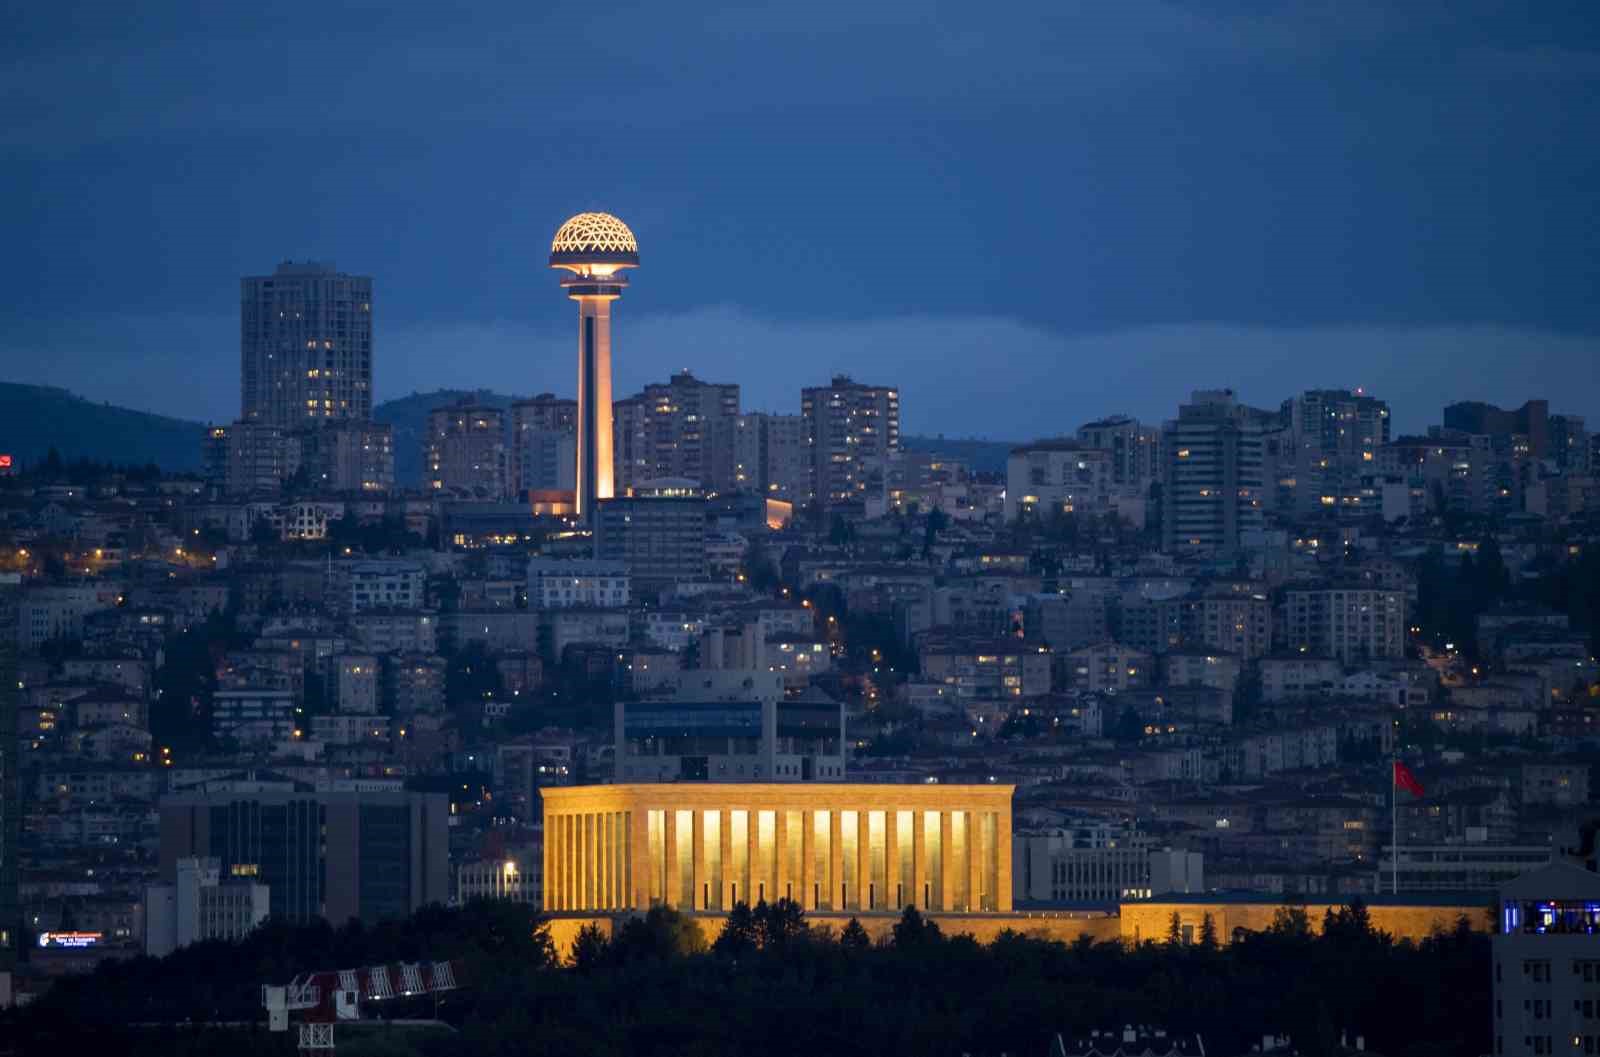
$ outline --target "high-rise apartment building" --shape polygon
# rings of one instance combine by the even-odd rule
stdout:
[[[900,449],[900,407],[898,388],[860,384],[845,375],[836,375],[827,386],[802,389],[802,411],[811,451],[813,494],[824,508],[860,500],[866,487],[863,459],[890,454]]]
[[[648,403],[642,394],[613,402],[613,465],[615,495],[626,496],[636,486],[653,477],[653,463],[651,458],[648,426],[650,415]]]
[[[245,277],[241,281],[241,419],[291,430],[332,420],[367,420],[371,417],[373,365],[372,278],[338,272],[331,263],[283,262],[271,276]]]
[[[445,795],[398,792],[319,792],[285,782],[266,789],[260,781],[164,796],[160,804],[160,881],[176,885],[179,860],[196,857],[217,859],[220,877],[252,880],[268,886],[271,916],[299,924],[321,917],[339,926],[354,917],[366,922],[405,917],[424,905],[448,899],[448,804]]]
[[[1347,665],[1381,659],[1398,659],[1404,655],[1405,631],[1405,591],[1374,588],[1371,584],[1354,583],[1346,584],[1295,584],[1284,590],[1284,648],[1314,656],[1334,658]]]
[[[1076,438],[1081,446],[1110,452],[1113,485],[1129,494],[1143,496],[1147,494],[1151,484],[1163,478],[1165,464],[1159,427],[1140,424],[1137,420],[1125,415],[1118,415],[1085,424],[1078,429]]]
[[[1004,509],[1006,520],[1011,521],[1024,513],[1042,518],[1074,513],[1099,513],[1108,507],[1113,488],[1113,455],[1111,451],[1070,440],[1046,440],[1013,449],[1007,459],[1007,486]]]
[[[501,498],[506,492],[506,473],[507,469],[505,415],[502,409],[469,400],[430,412],[428,430],[424,442],[424,478],[426,487],[436,492],[486,498]]]
[[[1367,510],[1363,485],[1376,473],[1379,450],[1390,441],[1391,419],[1388,404],[1359,390],[1308,390],[1282,403],[1280,417],[1282,428],[1268,435],[1265,452],[1266,476],[1272,507],[1287,516],[1303,518],[1319,513],[1361,513]]]
[[[553,490],[574,491],[576,484],[577,401],[544,393],[513,403],[511,407],[510,474],[511,491],[518,493]]]
[[[732,462],[731,480],[726,490],[756,493],[801,504],[810,497],[810,450],[807,440],[807,423],[803,416],[760,413],[738,415],[730,424],[731,442],[729,446]]]
[[[698,482],[707,492],[734,491],[734,425],[739,415],[740,392],[738,384],[707,383],[685,370],[672,376],[668,382],[648,385],[635,399],[643,416],[629,427],[643,427],[643,449],[630,452],[627,459],[617,456],[617,462],[628,462],[632,483],[659,478],[684,478]],[[638,436],[626,438],[632,448],[638,446]]]
[[[1263,436],[1279,422],[1276,414],[1237,403],[1232,390],[1196,391],[1188,404],[1180,406],[1177,420],[1168,421],[1164,431],[1167,469],[1163,495],[1163,546],[1167,551],[1219,551],[1239,548],[1243,534],[1264,524]]]

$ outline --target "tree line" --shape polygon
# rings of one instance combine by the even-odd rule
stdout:
[[[103,963],[94,973],[63,980],[33,1005],[0,1019],[0,1035],[18,1039],[24,1052],[288,1054],[293,1038],[264,1030],[260,987],[306,972],[400,961],[455,959],[466,987],[441,998],[401,999],[374,1008],[384,1018],[439,1016],[456,1034],[362,1039],[361,1052],[467,1055],[600,1054],[1046,1054],[1051,1040],[1134,1023],[1202,1037],[1210,1054],[1244,1053],[1265,1034],[1289,1035],[1302,1055],[1332,1054],[1359,1034],[1371,1050],[1397,1057],[1490,1052],[1489,939],[1465,923],[1414,944],[1375,930],[1360,903],[1329,913],[1316,930],[1303,911],[1285,908],[1269,928],[1221,942],[1212,923],[1186,944],[1175,923],[1164,943],[1060,942],[1009,930],[988,944],[951,934],[910,907],[879,942],[854,918],[838,930],[813,922],[792,902],[735,907],[713,937],[691,918],[662,907],[622,921],[611,935],[587,927],[558,958],[545,923],[529,906],[478,901],[456,910],[429,906],[407,920],[370,928],[270,923],[239,943],[201,942],[166,957]],[[197,1025],[228,1021],[256,1024],[223,1029]]]

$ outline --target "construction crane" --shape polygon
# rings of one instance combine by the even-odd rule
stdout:
[[[331,1055],[334,1049],[334,1024],[361,1020],[362,1006],[398,999],[438,994],[459,989],[457,965],[450,961],[423,963],[395,963],[350,970],[320,971],[298,975],[286,986],[263,985],[263,1004],[268,1014],[269,1031],[287,1032],[292,1018],[298,1029],[298,1049],[302,1057]]]

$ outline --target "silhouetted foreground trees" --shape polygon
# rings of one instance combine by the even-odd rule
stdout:
[[[547,934],[534,914],[515,905],[477,903],[460,910],[427,909],[408,921],[374,929],[270,926],[240,945],[202,944],[164,959],[118,963],[61,985],[28,1011],[0,1024],[31,1053],[289,1054],[293,1038],[262,1029],[128,1028],[128,1022],[258,1020],[261,983],[286,983],[295,973],[397,960],[460,958],[470,986],[440,1002],[438,1015],[459,1030],[454,1036],[399,1035],[362,1039],[349,1051],[463,1055],[584,1054],[874,1054],[1000,1054],[1043,1057],[1052,1036],[1135,1023],[1202,1035],[1209,1055],[1243,1053],[1265,1033],[1289,1034],[1303,1055],[1334,1053],[1342,1032],[1391,1057],[1490,1052],[1488,937],[1462,927],[1412,945],[1375,932],[1359,905],[1327,918],[1317,936],[1302,912],[1282,912],[1272,928],[1219,946],[1214,924],[1202,929],[1200,943],[1061,943],[1008,932],[989,945],[950,935],[909,909],[886,939],[874,944],[854,919],[838,933],[811,925],[793,903],[735,908],[719,936],[705,937],[690,919],[663,909],[626,922],[610,937],[586,929],[574,945],[571,968],[554,969]],[[384,1017],[434,1016],[433,1001],[378,1007]]]

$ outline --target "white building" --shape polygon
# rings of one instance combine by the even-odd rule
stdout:
[[[1177,893],[1205,893],[1202,853],[1152,847],[1140,838],[1121,846],[1077,847],[1073,836],[1064,831],[1040,834],[1017,834],[1013,839],[1013,900],[1058,903],[1118,904],[1123,900]]]
[[[462,863],[457,869],[455,899],[458,906],[475,899],[490,899],[524,903],[537,907],[542,906],[543,855],[539,848],[530,853],[518,855],[501,860],[485,860]]]
[[[146,886],[145,951],[148,956],[161,957],[189,944],[205,940],[239,940],[266,920],[269,912],[269,887],[246,876],[224,880],[220,877],[219,859],[211,858],[180,858],[176,865],[175,884]]]
[[[375,608],[415,609],[424,606],[426,577],[423,566],[416,562],[394,560],[341,563],[337,572],[348,582],[348,593],[343,600],[352,613]]]
[[[19,600],[16,617],[17,642],[19,649],[25,652],[35,651],[47,640],[64,638],[82,638],[84,629],[83,620],[88,614],[117,605],[124,587],[120,581],[94,580],[76,584],[47,585],[28,588]]]
[[[1005,502],[1005,518],[1009,522],[1026,513],[1046,518],[1057,514],[1098,512],[1108,508],[1115,488],[1112,452],[1089,447],[1073,440],[1047,440],[1013,449],[1007,459],[1007,484]]]
[[[292,739],[297,728],[297,712],[291,691],[287,689],[248,688],[244,689],[220,689],[213,694],[212,728],[216,738],[234,738],[243,744],[273,744]]]
[[[619,562],[549,559],[534,558],[528,562],[528,598],[530,608],[543,610],[581,607],[588,608],[625,608],[629,602],[630,582],[627,564]]]
[[[342,655],[333,659],[335,684],[334,689],[334,700],[340,712],[366,714],[378,712],[379,699],[380,670],[376,656],[368,655]]]
[[[1526,1055],[1591,1054],[1600,1049],[1600,928],[1600,875],[1566,863],[1555,863],[1506,883],[1499,891],[1500,914],[1491,942],[1494,1003],[1494,1054],[1515,1057]]]

